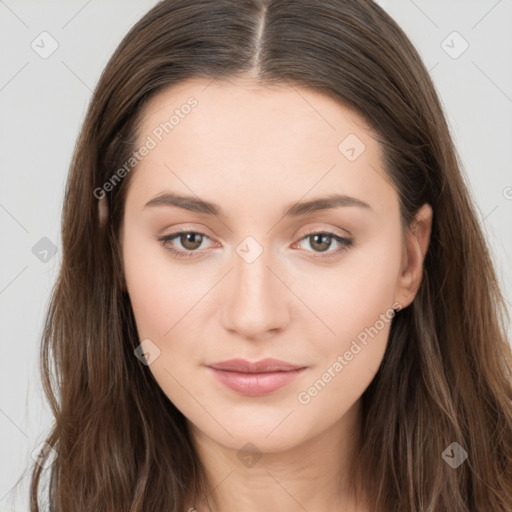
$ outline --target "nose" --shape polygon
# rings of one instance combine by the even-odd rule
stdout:
[[[289,307],[292,294],[282,282],[286,281],[285,276],[279,276],[278,266],[273,264],[272,258],[268,256],[268,251],[264,250],[254,261],[247,260],[237,254],[233,254],[234,268],[229,274],[226,292],[228,299],[223,301],[222,320],[225,329],[245,339],[256,340],[266,339],[285,329],[289,321]]]

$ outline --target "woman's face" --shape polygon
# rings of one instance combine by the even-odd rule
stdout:
[[[404,267],[407,257],[402,241],[398,198],[383,169],[380,147],[359,117],[322,94],[298,87],[263,88],[244,81],[230,82],[192,80],[161,92],[148,103],[138,135],[138,163],[127,193],[122,238],[124,272],[142,346],[137,353],[146,352],[150,370],[167,396],[200,433],[227,447],[238,449],[250,442],[262,451],[277,451],[294,447],[343,422],[375,375],[385,352],[393,311],[411,303],[414,293],[405,287]],[[254,362],[269,358],[285,361],[301,370],[283,372],[283,366],[255,368],[252,375],[242,368],[212,369],[211,365],[236,358]]]

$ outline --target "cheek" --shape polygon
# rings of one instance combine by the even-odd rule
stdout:
[[[335,332],[319,337],[315,349],[318,357],[316,366],[297,394],[296,401],[304,418],[322,417],[324,426],[332,424],[345,414],[358,400],[372,381],[379,368],[386,350],[392,321],[394,313],[392,308],[397,277],[399,270],[399,250],[394,251],[391,247],[386,257],[380,257],[375,260],[368,254],[360,257],[358,263],[351,266],[330,281],[330,291],[323,294],[310,295],[311,301],[316,301],[317,307],[323,304],[321,310],[325,323]]]
[[[401,261],[401,234],[390,231],[367,243],[352,252],[348,252],[342,260],[331,268],[320,268],[315,270],[300,268],[290,281],[294,283],[294,290],[313,313],[302,316],[298,321],[317,325],[320,330],[317,338],[323,342],[315,347],[317,351],[320,345],[327,354],[342,348],[353,339],[375,324],[383,314],[390,311],[394,302]]]
[[[322,329],[322,335],[316,338],[316,345],[311,347],[317,355],[317,364],[312,374],[298,394],[297,400],[307,414],[325,414],[327,421],[333,421],[357,401],[376,374],[384,356],[394,313],[392,308],[401,261],[401,238],[399,233],[391,233],[365,246],[345,260],[336,271],[320,279],[320,275],[303,280],[302,295],[329,329]]]
[[[146,236],[139,235],[134,229],[125,233],[123,248],[123,262],[127,287],[140,338],[146,338],[163,340],[165,336],[171,332],[174,327],[200,297],[204,290],[199,279],[194,279],[194,275],[175,269],[160,243]]]
[[[172,288],[169,287],[169,283],[165,282],[159,268],[148,261],[142,247],[133,246],[133,251],[129,241],[126,245],[125,272],[127,287],[140,338],[157,338],[163,335],[170,327],[173,298]]]
[[[140,341],[148,339],[158,348],[158,356],[153,345],[145,345],[153,354],[153,360],[146,370],[151,372],[160,387],[171,401],[187,416],[197,417],[201,411],[193,408],[188,389],[193,389],[188,380],[187,373],[190,369],[183,363],[190,360],[190,353],[198,353],[199,346],[193,346],[191,333],[193,321],[192,312],[194,305],[204,293],[203,285],[186,272],[171,271],[171,264],[159,243],[139,237],[136,232],[126,233],[123,246],[123,259],[127,287]]]

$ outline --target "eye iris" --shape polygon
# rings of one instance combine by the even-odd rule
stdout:
[[[180,234],[180,242],[184,248],[191,250],[197,249],[201,245],[202,241],[202,235],[197,233],[189,232]],[[193,246],[188,245],[189,243]]]
[[[320,240],[319,244],[318,242],[317,248],[322,252],[328,249],[330,245],[331,239],[330,241],[331,237],[330,235],[322,234],[313,234],[315,235],[310,235],[310,241],[314,241],[311,244],[312,247],[315,248],[315,244],[317,244],[317,240]],[[322,242],[321,240],[325,238],[329,241],[326,242],[324,241]]]

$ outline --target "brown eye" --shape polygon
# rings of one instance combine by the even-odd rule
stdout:
[[[330,246],[332,242],[332,236],[325,234],[314,234],[309,236],[310,244],[312,248],[316,249],[321,252],[326,251]]]
[[[324,258],[339,256],[344,251],[353,245],[353,240],[343,237],[331,232],[309,232],[298,242],[299,245],[306,242],[313,251],[313,257]],[[329,250],[335,243],[341,246],[336,250]]]
[[[206,251],[198,250],[204,241],[209,239],[209,237],[202,233],[191,231],[182,231],[167,235],[158,239],[161,243],[163,247],[177,257],[190,257],[199,255]]]
[[[193,251],[199,248],[203,240],[203,235],[193,232],[187,232],[179,234],[179,240],[182,245],[185,249]]]

